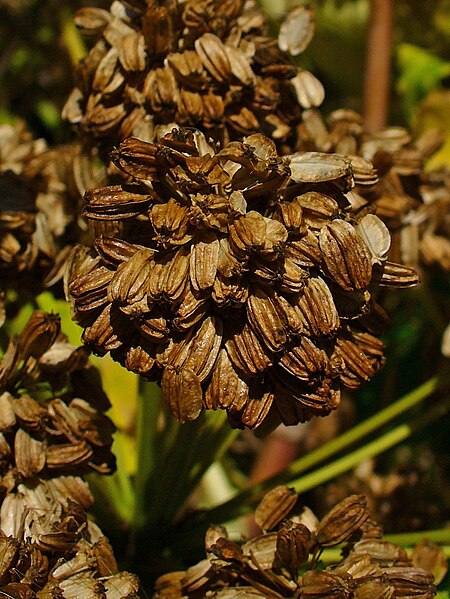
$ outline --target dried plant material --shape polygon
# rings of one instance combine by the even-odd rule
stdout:
[[[345,499],[326,515],[321,521],[316,532],[316,537],[319,543],[324,546],[331,546],[336,545],[349,539],[356,531],[360,530],[362,526],[369,516],[364,496],[358,496],[354,495]]]
[[[201,133],[175,127],[154,143],[132,138],[122,143],[111,155],[116,166],[134,178],[127,183],[88,191],[84,215],[103,232],[91,249],[74,249],[67,268],[66,289],[77,320],[84,328],[83,341],[100,356],[108,352],[129,369],[161,383],[164,399],[179,422],[195,419],[203,409],[226,409],[233,426],[253,428],[295,423],[328,413],[339,406],[341,387],[357,388],[383,365],[383,345],[370,331],[373,290],[377,284],[408,286],[417,281],[414,271],[385,261],[390,235],[376,216],[355,214],[345,195],[354,184],[352,161],[340,155],[310,152],[279,157],[274,142],[260,134],[213,149]],[[202,52],[213,52],[221,77],[227,76],[222,44],[215,35],[202,35]],[[374,181],[369,167],[363,160],[357,167]],[[117,222],[117,235],[106,234],[112,222]]]
[[[1,284],[0,297],[0,310],[5,300],[5,292],[10,288],[18,291],[17,305],[24,302],[26,298],[37,294],[45,288],[52,286],[62,278],[64,264],[73,243],[86,239],[85,225],[78,219],[84,190],[77,174],[83,168],[85,184],[96,185],[103,180],[94,170],[87,157],[82,157],[80,148],[75,145],[69,145],[49,150],[42,139],[35,140],[22,122],[18,121],[13,125],[6,124],[0,125],[0,267]]]
[[[137,598],[140,584],[135,576],[118,570],[109,543],[98,528],[87,519],[87,511],[94,502],[88,486],[81,476],[92,471],[110,475],[115,465],[111,449],[114,426],[104,413],[110,405],[98,382],[92,377],[85,350],[71,346],[60,332],[59,316],[35,311],[17,337],[10,338],[7,350],[0,363],[0,481],[3,491],[0,508],[0,595],[46,599],[50,597],[121,597]]]
[[[288,52],[293,56],[302,53],[309,44],[314,34],[315,26],[315,15],[311,6],[299,6],[289,12],[288,16],[281,25],[278,40],[278,44],[281,50]]]
[[[432,598],[436,595],[432,575],[411,561],[401,547],[385,542],[369,533],[366,524],[370,518],[363,495],[346,498],[325,515],[316,530],[314,514],[307,519],[295,514],[292,509],[298,502],[298,494],[284,487],[278,487],[267,494],[257,508],[257,514],[274,515],[274,532],[267,532],[246,541],[241,547],[229,539],[227,531],[221,527],[211,527],[206,534],[205,542],[207,558],[185,571],[165,574],[156,581],[154,599],[192,597],[248,598],[261,597],[315,599],[345,598],[372,599],[393,599],[397,597],[413,597]],[[338,543],[347,540],[340,557],[335,557],[330,565],[318,564],[322,550],[330,544]],[[417,557],[424,546],[413,549]],[[291,505],[287,510],[287,497]]]
[[[297,125],[299,135],[297,149],[305,151],[337,152],[351,162],[356,189],[346,196],[356,210],[372,202],[378,216],[387,226],[394,241],[391,245],[385,231],[380,227],[380,223],[373,220],[373,214],[359,229],[359,234],[367,239],[371,248],[372,260],[376,261],[380,255],[384,258],[390,244],[389,259],[416,268],[436,263],[446,270],[450,269],[449,221],[450,189],[450,179],[448,167],[432,171],[424,171],[424,162],[441,147],[444,138],[436,131],[431,131],[414,141],[406,129],[399,127],[389,127],[374,133],[365,130],[362,117],[353,111],[344,109],[336,110],[325,119],[313,108],[303,112]],[[297,76],[291,81],[299,93],[304,95]]]
[[[411,556],[411,561],[416,568],[420,568],[432,574],[434,578],[434,584],[439,585],[446,575],[448,570],[447,560],[444,552],[441,547],[426,540],[425,540],[414,547]]]
[[[85,143],[98,147],[105,158],[110,150],[128,137],[133,136],[156,142],[160,125],[175,124],[198,128],[216,141],[225,142],[262,131],[281,144],[291,144],[296,137],[295,120],[299,118],[303,108],[320,105],[324,96],[323,86],[312,74],[290,62],[290,57],[300,54],[308,45],[314,33],[315,15],[311,7],[300,7],[290,12],[281,27],[278,42],[268,37],[268,25],[262,12],[252,0],[223,3],[219,0],[173,1],[159,4],[133,4],[132,10],[115,1],[108,12],[100,8],[83,8],[76,15],[75,22],[81,31],[94,40],[89,55],[77,66],[75,86],[63,110],[63,116],[76,127]]]
[[[387,258],[391,240],[388,228],[386,226],[377,216],[369,214],[365,216],[359,221],[356,229],[359,235],[364,241],[372,257],[371,259],[372,263],[380,263]]]
[[[111,421],[102,413],[109,405],[100,388],[84,389],[85,396],[72,394],[66,391],[63,399],[53,398],[50,392],[52,385],[59,385],[64,377],[69,388],[76,383],[77,393],[83,393],[78,384],[89,370],[86,352],[81,348],[76,348],[66,343],[60,337],[60,324],[57,316],[35,311],[18,337],[18,342],[13,337],[8,345],[7,356],[0,362],[1,382],[1,432],[8,435],[10,447],[8,454],[11,468],[17,468],[23,480],[67,474],[83,473],[93,470],[104,473],[111,473],[114,467],[114,459],[110,451],[114,427]],[[32,389],[38,382],[50,389],[46,400],[36,400],[24,393],[28,386]],[[62,343],[65,351],[54,352]]]
[[[291,512],[297,501],[297,495],[293,490],[283,486],[277,486],[265,495],[263,499],[259,504],[255,512],[255,522],[263,531],[270,530],[274,528]]]

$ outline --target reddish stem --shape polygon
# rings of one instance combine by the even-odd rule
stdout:
[[[390,85],[390,68],[393,24],[393,11],[392,0],[371,0],[371,11],[369,23],[367,46],[364,98],[364,114],[366,127],[370,131],[376,131],[386,125]]]

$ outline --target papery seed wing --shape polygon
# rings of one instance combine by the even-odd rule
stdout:
[[[282,51],[289,52],[292,56],[296,56],[303,52],[313,38],[315,27],[315,12],[313,7],[304,5],[306,6],[299,6],[290,11],[288,15],[282,23],[280,29],[278,40],[279,47]]]

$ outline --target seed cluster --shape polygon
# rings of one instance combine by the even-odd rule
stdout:
[[[0,568],[0,595],[25,598],[70,597],[134,597],[138,590],[137,578],[127,573],[119,573],[109,544],[97,526],[88,520],[86,512],[94,500],[82,476],[92,470],[106,475],[114,470],[115,460],[111,452],[113,424],[103,413],[110,407],[93,370],[87,363],[88,354],[84,349],[71,346],[60,333],[59,317],[36,311],[18,336],[11,338],[0,365],[0,549],[2,556]]]
[[[3,293],[12,288],[20,292],[18,303],[60,280],[66,259],[74,243],[83,241],[86,234],[86,227],[79,218],[82,193],[89,186],[100,183],[101,179],[94,176],[94,168],[87,156],[81,156],[79,147],[75,145],[62,146],[49,151],[43,139],[34,139],[22,122],[18,121],[13,125],[0,125],[0,289]]]
[[[295,597],[301,599],[386,599],[405,597],[419,597],[429,599],[435,596],[432,572],[422,569],[421,565],[437,571],[440,580],[447,570],[442,567],[443,551],[423,544],[417,548],[411,562],[403,548],[382,540],[382,530],[372,520],[363,495],[351,495],[338,504],[319,521],[309,508],[298,508],[298,494],[285,487],[276,487],[265,496],[256,510],[255,519],[263,533],[240,545],[230,539],[226,529],[220,525],[208,528],[205,539],[206,559],[184,571],[174,572],[161,576],[156,583],[154,599],[188,597],[193,599],[201,597],[255,599],[263,597]],[[320,567],[322,550],[344,543],[341,559],[325,568]]]
[[[265,18],[254,0],[128,0],[113,2],[109,11],[95,8],[80,9],[75,22],[85,34],[93,36],[96,41],[89,54],[77,68],[76,86],[66,104],[63,114],[84,136],[87,143],[99,146],[105,154],[117,143],[132,135],[153,142],[159,125],[173,124],[196,127],[222,143],[259,131],[292,149],[294,142],[292,124],[298,122],[302,109],[320,105],[324,97],[323,86],[311,73],[292,64],[289,56],[301,54],[313,36],[315,21],[312,8],[303,6],[290,13],[282,27],[278,40],[269,37]]]
[[[337,152],[371,161],[377,171],[379,178],[378,184],[367,189],[358,186],[355,191],[361,204],[370,202],[378,215],[388,227],[393,238],[393,246],[390,253],[392,259],[414,266],[427,265],[436,263],[446,270],[450,270],[450,169],[442,167],[431,171],[425,170],[425,163],[443,144],[445,137],[438,130],[430,130],[415,141],[407,130],[401,127],[388,127],[372,134],[365,129],[362,117],[352,110],[342,109],[334,111],[325,119],[315,108],[303,111],[297,130],[297,150],[307,151]]]
[[[377,336],[384,316],[372,299],[378,285],[414,285],[418,278],[412,270],[385,262],[390,239],[387,229],[375,215],[358,215],[348,198],[355,180],[366,186],[378,180],[372,165],[364,160],[319,153],[300,153],[280,158],[272,141],[259,133],[215,151],[201,134],[177,128],[156,143],[127,139],[112,156],[114,163],[133,180],[128,183],[88,191],[84,215],[106,234],[97,238],[94,251],[78,247],[69,261],[66,284],[76,320],[84,327],[83,341],[98,354],[110,354],[130,370],[161,382],[163,395],[179,422],[195,419],[203,408],[226,409],[234,425],[256,428],[264,422],[294,424],[316,415],[325,415],[338,406],[342,387],[355,388],[374,374],[383,362],[383,345]]]

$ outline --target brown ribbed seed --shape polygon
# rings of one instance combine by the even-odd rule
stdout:
[[[162,395],[164,399],[168,404],[171,411],[175,418],[182,424],[188,421],[195,420],[199,415],[202,409],[202,390],[199,378],[193,371],[187,368],[177,368],[169,365],[164,368],[161,383]]]
[[[108,220],[127,219],[147,211],[152,201],[152,197],[148,189],[142,189],[135,185],[112,185],[101,188],[89,190],[85,193],[85,200],[86,204],[83,211],[85,217],[92,220]]]
[[[179,95],[179,91],[172,68],[157,68],[149,72],[144,83],[143,90],[145,97],[149,100],[151,108],[156,113],[165,109],[174,111],[177,105]]]
[[[211,232],[203,232],[198,238],[192,248],[190,255],[190,279],[192,286],[195,291],[201,291],[209,288],[213,286],[216,275],[219,256],[219,241],[216,235]]]
[[[350,599],[351,595],[351,587],[345,578],[338,575],[331,571],[309,570],[303,575],[301,585],[301,599]]]
[[[359,386],[360,381],[369,380],[377,370],[376,366],[358,345],[347,339],[337,339],[335,350],[335,354],[342,358],[345,366],[341,377],[348,386],[352,387],[352,378],[357,377],[356,386]]]
[[[125,70],[133,72],[144,71],[146,63],[145,44],[144,36],[137,32],[133,32],[123,37],[120,44],[118,52],[118,57],[119,61]]]
[[[170,247],[180,245],[186,243],[192,236],[188,231],[189,222],[188,219],[189,215],[187,207],[181,205],[173,199],[163,204],[158,204],[153,207],[150,214],[150,219],[157,235],[156,242],[163,247]]]
[[[144,298],[146,294],[146,283],[150,273],[151,260],[154,252],[146,249],[142,249],[135,253],[128,261],[119,265],[108,287],[108,300],[115,301],[122,305],[138,302]]]
[[[292,375],[302,380],[308,381],[318,374],[322,374],[326,372],[330,369],[330,364],[326,352],[316,347],[312,341],[306,337],[302,337],[296,345],[291,349],[286,351],[280,361],[279,364]]]
[[[261,425],[264,420],[267,416],[274,400],[274,393],[271,391],[265,391],[262,385],[258,384],[258,385],[250,387],[250,391],[248,400],[243,411],[240,419],[243,426],[251,429],[256,428]]]
[[[417,273],[413,268],[398,264],[386,261],[383,269],[383,273],[379,282],[379,286],[407,288],[417,285],[420,279]]]
[[[294,308],[303,326],[304,333],[311,336],[326,336],[338,330],[340,326],[339,316],[330,290],[323,279],[319,277],[312,277],[306,280],[303,292],[296,303],[294,304]]]
[[[255,287],[249,295],[247,303],[247,317],[250,325],[253,330],[270,351],[277,352],[283,348],[287,341],[287,336],[284,323],[280,314],[270,297],[261,287]]]
[[[192,50],[187,50],[182,53],[173,53],[168,55],[165,63],[169,65],[177,80],[182,84],[187,84],[190,88],[199,90],[205,87],[207,83],[206,72],[198,54]]]
[[[254,332],[248,324],[244,323],[233,332],[230,339],[227,340],[225,344],[228,355],[230,359],[237,369],[249,376],[253,376],[267,370],[272,364],[272,360]]]
[[[208,387],[206,389],[204,398],[205,406],[209,409],[229,409],[234,412],[240,412],[244,407],[248,399],[249,392],[247,384],[240,374],[237,373],[231,362],[225,349],[221,349],[216,360]]]
[[[362,581],[356,588],[353,593],[354,599],[393,599],[395,590],[394,587],[384,580],[379,579],[375,580]]]
[[[351,495],[335,506],[320,522],[316,532],[316,536],[318,543],[325,547],[336,545],[349,539],[357,532],[369,517],[369,513],[367,509],[366,500],[363,495]]]
[[[288,520],[285,520],[282,524],[278,533],[275,557],[274,563],[274,567],[287,567],[291,573],[295,573],[299,567],[308,560],[309,553],[314,541],[313,535],[305,525]]]
[[[304,221],[310,227],[314,229],[318,229],[337,216],[339,209],[338,203],[332,197],[316,192],[308,192],[295,198],[295,200],[299,205],[302,208]]]
[[[263,530],[270,530],[274,528],[291,512],[297,501],[298,497],[297,493],[292,489],[285,486],[277,486],[269,491],[263,498],[255,510],[255,523]]]
[[[118,348],[126,341],[130,334],[130,328],[128,323],[120,318],[120,313],[116,307],[117,312],[113,310],[112,304],[108,304],[92,325],[86,328],[83,334],[83,340],[88,346],[92,346],[96,352],[103,354],[107,352]]]
[[[215,35],[211,33],[206,33],[195,41],[195,49],[200,58],[205,68],[218,82],[223,83],[230,79],[232,71],[225,47],[221,40]]]
[[[153,299],[157,300],[161,299],[169,301],[177,301],[183,293],[188,280],[189,258],[188,250],[182,247],[175,252],[167,255],[157,262],[153,262],[150,266],[150,275],[148,279],[147,290],[149,294]]]
[[[76,25],[83,35],[99,35],[111,20],[111,13],[105,9],[93,8],[80,8],[77,12],[74,18],[75,25]]]
[[[17,469],[26,478],[32,477],[42,471],[46,462],[46,456],[44,443],[32,437],[24,430],[19,428],[15,435],[14,444],[14,451]]]
[[[227,44],[225,47],[225,51],[228,58],[232,74],[245,86],[253,86],[256,82],[256,77],[251,67],[249,60],[242,50]]]
[[[306,226],[303,217],[302,207],[298,198],[295,198],[291,201],[284,201],[277,204],[273,217],[284,225],[288,232],[294,236],[301,236],[306,233]]]
[[[60,330],[60,317],[54,314],[47,314],[40,310],[35,310],[24,328],[18,336],[18,345],[21,355],[21,359],[26,360],[30,357],[38,358],[46,352],[53,344]]]
[[[385,570],[385,574],[388,582],[395,588],[394,597],[418,597],[421,599],[432,599],[436,596],[436,591],[433,585],[433,575],[420,569],[406,566],[395,566]]]
[[[219,308],[223,308],[229,306],[237,307],[245,304],[248,298],[249,291],[248,290],[245,279],[241,276],[226,278],[219,274],[215,278],[211,296],[215,303]]]
[[[62,444],[49,446],[45,451],[46,460],[46,464],[49,469],[68,468],[88,462],[93,455],[93,449],[88,444],[81,440],[80,442],[72,444]]]
[[[427,540],[424,540],[414,547],[411,555],[411,559],[414,566],[432,574],[434,578],[434,584],[438,586],[446,576],[448,569],[445,553],[442,547]]]
[[[285,252],[285,256],[291,259],[294,263],[300,267],[308,268],[318,266],[322,259],[321,251],[319,245],[318,239],[314,234],[312,230],[308,229],[305,235],[298,239],[290,239],[286,245]]]
[[[264,217],[256,211],[249,211],[246,215],[239,218],[229,226],[230,242],[231,248],[238,257],[245,259],[250,252],[261,250],[264,245],[266,229]]]
[[[192,370],[199,378],[201,382],[207,378],[211,371],[217,358],[219,351],[223,332],[222,321],[218,318],[210,316],[203,321],[196,331],[192,331],[190,335],[178,343],[174,343],[172,349],[168,352],[166,364],[174,367],[178,369],[182,369],[186,368]]]
[[[329,274],[345,291],[358,290],[367,288],[372,278],[372,268],[370,252],[351,224],[338,219],[322,228],[319,234],[319,244],[323,254],[324,263]]]
[[[172,322],[173,326],[176,331],[186,331],[203,318],[208,308],[208,298],[206,294],[194,291],[189,281],[172,308],[175,315]]]
[[[134,372],[147,377],[155,364],[155,357],[152,355],[142,347],[139,346],[130,348],[127,352],[124,362],[125,367],[132,372]]]
[[[157,307],[148,312],[140,313],[136,315],[132,315],[134,318],[133,322],[145,339],[147,339],[153,343],[157,343],[167,338],[170,331],[169,330],[166,319],[161,314]]]
[[[153,144],[133,138],[129,138],[120,144],[119,149],[114,151],[111,155],[111,157],[116,166],[128,174],[137,179],[152,180],[150,181],[158,180],[158,172],[156,156],[157,146]]]

